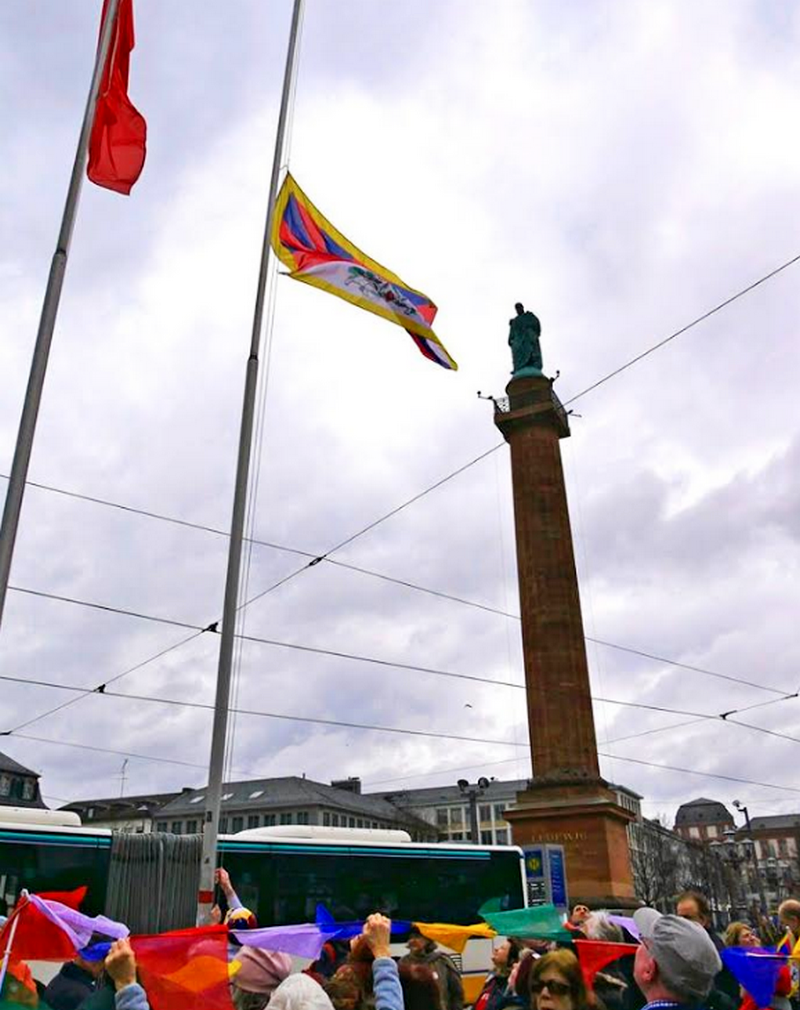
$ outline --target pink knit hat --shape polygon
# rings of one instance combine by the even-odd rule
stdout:
[[[292,958],[287,954],[269,951],[243,946],[231,966],[231,981],[243,991],[261,994],[270,993],[290,974],[292,967]],[[237,962],[240,967],[236,970]]]

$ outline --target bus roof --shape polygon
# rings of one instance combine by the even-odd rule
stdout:
[[[32,826],[55,827],[59,826],[64,827],[81,828],[81,821],[79,815],[71,811],[42,809],[36,808],[23,808],[3,805],[0,809],[0,824],[17,827],[23,824]]]

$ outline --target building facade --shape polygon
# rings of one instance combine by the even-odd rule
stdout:
[[[155,830],[155,819],[161,808],[176,798],[180,794],[173,792],[161,794],[148,794],[133,796],[75,801],[61,808],[79,814],[83,825],[109,829],[124,833],[148,834]]]
[[[46,808],[41,796],[39,784],[39,774],[0,752],[0,806],[8,806],[32,808]]]
[[[425,822],[435,831],[435,836],[439,841],[464,842],[471,841],[470,801],[457,785],[449,785],[407,790],[398,790],[369,794],[379,798]],[[510,827],[504,816],[506,808],[515,802],[516,794],[527,785],[527,780],[510,780],[506,781],[490,780],[487,788],[477,798],[477,807],[480,843],[488,845],[512,845]]]
[[[360,778],[352,778],[332,782],[329,786],[303,777],[287,777],[226,783],[223,787],[219,831],[223,834],[235,834],[242,830],[283,825],[338,827],[407,830],[415,842],[436,840],[436,833],[426,821],[376,795],[362,795]],[[200,832],[206,789],[186,789],[159,810],[155,822],[155,830],[177,834],[192,834]]]
[[[721,841],[725,838],[725,832],[734,830],[736,826],[732,815],[721,802],[706,798],[699,798],[681,805],[677,811],[674,830],[684,839],[704,842]]]

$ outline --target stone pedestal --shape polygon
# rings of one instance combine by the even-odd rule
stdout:
[[[565,845],[570,899],[619,906],[634,898],[626,830],[632,815],[617,804],[614,794],[600,777],[578,586],[559,440],[570,435],[568,419],[546,376],[512,378],[507,388],[508,402],[496,404],[495,422],[510,446],[513,485],[522,632],[533,776],[529,787],[506,812],[516,844],[546,841]]]

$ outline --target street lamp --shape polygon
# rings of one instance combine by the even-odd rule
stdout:
[[[748,838],[743,841],[750,843],[748,844],[748,856],[753,860],[758,890],[762,916],[768,916],[768,905],[765,894],[757,856],[755,843],[753,836],[751,821],[749,815],[748,808],[738,800],[733,800],[733,806],[744,814]]]
[[[478,814],[478,799],[490,785],[489,780],[485,777],[480,777],[476,784],[471,784],[465,779],[458,780],[457,784],[460,791],[468,800],[470,809],[470,832],[471,842],[477,845],[480,841]]]

